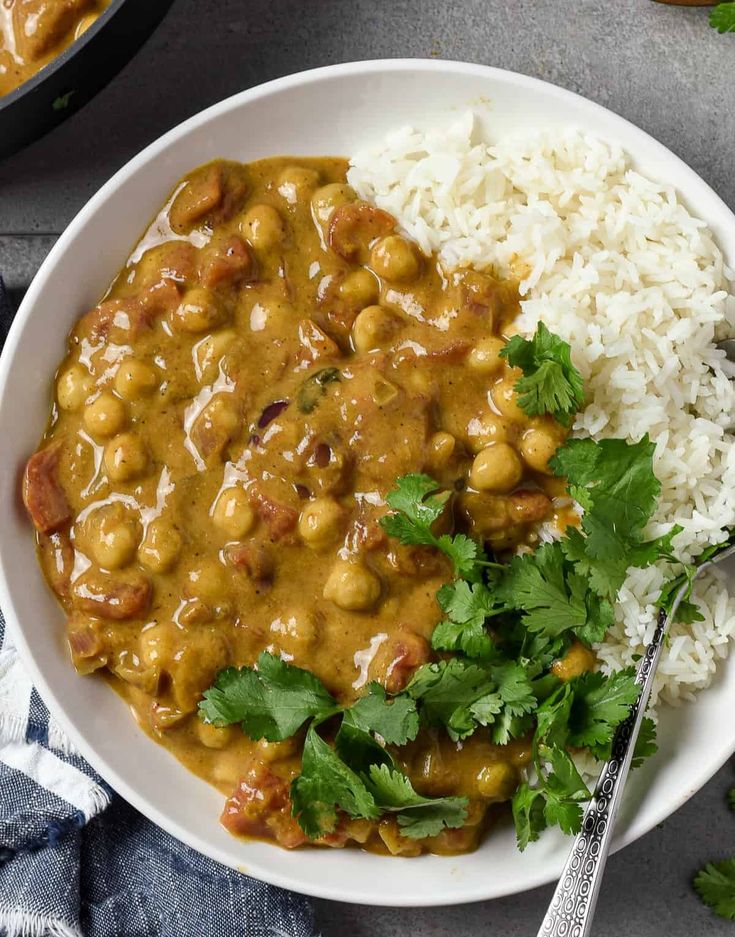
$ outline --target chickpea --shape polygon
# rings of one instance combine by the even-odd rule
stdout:
[[[209,606],[215,607],[221,604],[226,595],[227,589],[225,569],[217,560],[210,560],[204,559],[188,569],[184,578],[184,593],[190,598],[197,599]]]
[[[168,571],[174,566],[178,559],[182,548],[182,538],[177,528],[162,518],[156,518],[148,524],[145,536],[143,541],[138,549],[138,560],[151,571],[157,573],[163,573]]]
[[[228,746],[233,740],[235,736],[235,726],[223,726],[219,727],[208,723],[204,723],[201,719],[196,719],[196,733],[200,742],[206,747],[211,749],[220,750]]]
[[[231,539],[239,539],[247,535],[253,528],[256,518],[254,511],[243,488],[232,487],[224,490],[217,499],[212,512],[212,522]]]
[[[134,518],[118,503],[106,505],[92,512],[84,521],[82,535],[82,545],[100,567],[110,570],[120,569],[130,564],[135,556],[139,539],[139,528]]]
[[[512,422],[524,424],[528,424],[528,418],[517,402],[517,395],[514,389],[515,379],[511,379],[503,378],[494,384],[491,392],[493,403],[501,415]]]
[[[489,411],[479,418],[473,418],[467,426],[468,446],[475,455],[492,443],[507,442],[510,432],[510,427],[507,420]]]
[[[60,408],[67,411],[78,410],[86,401],[92,393],[94,386],[94,380],[86,368],[79,363],[74,363],[61,373],[57,382],[57,398]]]
[[[486,764],[480,770],[476,778],[477,790],[481,797],[492,802],[503,802],[510,799],[518,786],[518,772],[512,765],[504,761],[499,761]]]
[[[276,208],[267,204],[259,204],[252,207],[244,214],[239,223],[239,229],[242,236],[246,238],[256,251],[270,251],[281,243],[285,235],[286,228],[284,222]]]
[[[146,449],[138,434],[127,432],[116,436],[107,443],[104,450],[104,462],[107,473],[111,480],[117,482],[129,481],[145,474],[148,466],[148,457]]]
[[[289,304],[281,300],[265,299],[257,301],[251,308],[249,319],[250,329],[254,332],[259,332],[267,329],[273,332],[284,332],[289,323],[294,321],[294,308]]]
[[[597,665],[597,660],[593,651],[576,640],[569,648],[564,656],[552,664],[551,671],[561,681],[566,682],[587,672],[595,670]]]
[[[200,286],[187,291],[177,308],[172,312],[170,321],[171,327],[175,332],[193,334],[211,330],[216,328],[224,322],[227,317],[225,308],[211,291]]]
[[[194,349],[195,365],[197,374],[201,383],[208,383],[215,378],[220,362],[237,338],[236,332],[232,330],[221,330],[206,336],[197,343]]]
[[[415,246],[410,242],[399,235],[389,235],[380,240],[371,250],[370,265],[377,275],[389,281],[402,282],[409,282],[415,279],[419,274],[421,265]]]
[[[378,349],[388,342],[399,328],[400,320],[392,313],[380,305],[371,305],[362,310],[355,319],[352,329],[352,343],[356,351],[362,353]]]
[[[83,418],[85,426],[92,436],[96,438],[109,438],[120,432],[127,420],[126,408],[124,404],[119,398],[108,392],[103,392],[93,401],[85,407]]]
[[[316,190],[312,197],[311,203],[313,216],[318,223],[323,226],[327,224],[332,213],[339,206],[355,201],[357,197],[353,189],[348,185],[341,183],[331,183]]]
[[[295,206],[300,202],[310,197],[313,191],[319,185],[319,173],[312,169],[299,166],[291,166],[285,168],[280,174],[277,181],[277,191],[289,206]]]
[[[279,636],[278,644],[289,652],[294,654],[317,643],[320,633],[320,620],[305,609],[301,609],[292,614],[285,615],[272,622],[270,630],[274,634]]]
[[[519,456],[513,447],[506,443],[494,443],[482,450],[474,459],[470,473],[469,480],[472,487],[480,491],[503,493],[511,491],[520,482],[522,475],[522,464]]]
[[[144,362],[135,359],[131,357],[122,361],[115,376],[115,388],[117,392],[124,400],[132,401],[152,392],[158,385],[158,376],[156,370]]]
[[[456,445],[456,440],[454,436],[447,432],[440,431],[433,434],[429,441],[429,449],[428,460],[429,464],[432,469],[437,469],[445,467],[451,459],[455,451]]]
[[[505,343],[500,339],[495,337],[489,337],[479,341],[470,353],[467,359],[468,366],[473,370],[484,375],[495,375],[502,370],[504,362],[499,353],[505,347]]]
[[[298,524],[298,529],[302,538],[312,549],[320,550],[333,544],[337,539],[341,531],[344,518],[344,512],[340,504],[331,497],[320,497],[311,501],[306,505],[301,513]]]
[[[353,308],[362,308],[378,302],[379,292],[378,282],[370,271],[364,268],[360,268],[348,273],[340,285],[339,290],[340,297]]]
[[[381,589],[381,583],[377,576],[370,570],[360,563],[342,560],[338,560],[334,566],[325,584],[323,593],[324,597],[343,609],[353,611],[364,611],[374,606],[380,597]]]
[[[174,658],[181,644],[182,638],[182,631],[172,622],[165,622],[157,621],[143,627],[140,634],[138,653],[142,663],[146,666],[163,668],[167,667]]]
[[[530,428],[524,432],[520,442],[520,453],[527,465],[533,470],[550,475],[554,474],[548,463],[550,459],[562,443],[565,436],[563,429],[551,419],[534,421]]]

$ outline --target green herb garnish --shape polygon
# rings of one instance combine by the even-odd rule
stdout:
[[[278,741],[291,737],[309,722],[303,750],[301,774],[293,781],[291,792],[293,814],[308,837],[317,838],[335,830],[338,809],[355,818],[375,819],[386,813],[395,813],[403,835],[414,838],[435,835],[443,828],[463,825],[468,801],[462,797],[425,798],[415,792],[408,778],[400,771],[385,745],[402,745],[416,737],[420,724],[415,702],[408,694],[388,699],[382,686],[374,682],[368,686],[366,694],[349,707],[341,706],[316,676],[264,651],[258,658],[257,668],[230,668],[221,672],[198,706],[201,720],[219,726],[237,723],[250,738]],[[342,717],[332,746],[316,730],[331,717]]]
[[[525,376],[515,383],[515,389],[519,396],[518,404],[527,415],[534,416],[549,413],[562,425],[569,426],[572,418],[584,402],[584,389],[582,377],[571,361],[571,349],[569,344],[554,334],[541,322],[534,336],[529,340],[514,335],[500,353],[511,366],[520,368]]]
[[[722,34],[730,32],[735,32],[735,2],[723,2],[714,7],[710,12],[709,21],[712,27]]]
[[[327,367],[319,370],[305,379],[300,388],[297,397],[297,404],[301,413],[308,414],[314,410],[324,395],[329,384],[341,381],[341,371],[335,367]]]

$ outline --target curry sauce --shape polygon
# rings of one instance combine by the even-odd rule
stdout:
[[[199,168],[180,182],[104,298],[74,328],[59,372],[51,421],[41,447],[28,463],[23,487],[46,576],[68,614],[67,636],[79,673],[104,672],[129,704],[143,729],[228,797],[222,820],[231,831],[298,847],[306,840],[290,811],[288,785],[299,770],[301,737],[277,743],[252,742],[236,727],[216,728],[197,719],[197,703],[223,667],[251,665],[264,649],[315,673],[341,702],[353,701],[373,679],[397,693],[418,666],[432,659],[430,637],[441,616],[435,593],[452,576],[449,562],[430,548],[401,546],[387,537],[379,522],[397,476],[426,471],[454,495],[445,517],[446,529],[464,530],[501,552],[536,542],[538,525],[560,516],[564,482],[552,477],[547,461],[566,433],[551,417],[527,418],[513,391],[518,375],[499,355],[519,310],[517,284],[471,268],[449,273],[398,232],[393,216],[357,198],[346,182],[345,160],[278,158],[245,165],[221,160]],[[354,844],[398,854],[466,851],[476,845],[494,804],[511,798],[530,754],[525,739],[498,748],[479,732],[461,744],[433,730],[422,730],[417,740],[396,754],[417,790],[428,795],[462,793],[471,799],[466,827],[418,841],[401,838],[395,820],[343,820],[323,845]]]
[[[109,5],[112,0],[0,0],[0,96],[8,94],[33,76],[42,68],[54,59],[89,28]]]

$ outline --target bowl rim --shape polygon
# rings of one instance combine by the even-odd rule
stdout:
[[[105,29],[108,23],[129,0],[112,0],[108,6],[82,35],[75,39],[56,56],[29,78],[12,91],[5,95],[0,97],[0,118],[5,108],[9,109],[26,95],[30,95],[60,70],[85,47],[92,42],[101,31]]]
[[[0,401],[4,401],[10,368],[21,335],[33,311],[47,271],[51,269],[108,196],[132,174],[167,147],[213,117],[269,95],[342,75],[369,75],[386,71],[442,72],[499,80],[577,105],[603,116],[613,130],[619,128],[638,137],[648,148],[697,181],[712,200],[727,225],[735,234],[735,214],[701,177],[679,157],[641,128],[600,104],[541,79],[490,66],[440,59],[386,58],[343,63],[293,73],[241,91],[193,115],[155,140],[120,168],[81,208],[55,243],[29,287],[10,328],[0,360]],[[44,678],[20,624],[5,567],[4,552],[0,550],[0,604],[10,629],[10,635],[42,699],[84,758],[111,787],[151,821],[191,848],[235,870],[243,872],[221,851],[174,820],[164,816],[99,755],[67,716],[62,701]],[[426,907],[489,900],[481,885],[452,891],[402,896],[368,896],[353,888],[330,886],[328,879],[318,886],[306,886],[290,872],[269,868],[264,871],[257,861],[247,860],[247,874],[270,884],[315,897],[367,905],[399,907]],[[735,750],[735,735],[729,743],[724,742],[711,757],[692,772],[685,794],[674,802],[661,799],[657,807],[650,809],[645,822],[634,820],[614,839],[612,850],[616,851],[640,838],[677,810],[715,774]],[[493,897],[505,897],[553,882],[557,873],[541,865],[519,888],[509,885],[493,892]]]

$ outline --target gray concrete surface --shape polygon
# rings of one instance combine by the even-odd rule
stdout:
[[[286,73],[335,62],[379,57],[437,56],[491,64],[543,78],[590,97],[643,127],[680,155],[735,208],[735,105],[731,86],[735,60],[735,36],[720,37],[707,27],[705,9],[671,7],[643,0],[247,0],[177,0],[163,26],[117,80],[63,127],[0,166],[0,269],[18,300],[54,239],[91,194],[131,156],[170,127],[204,107],[239,90]],[[733,934],[733,926],[714,917],[698,903],[689,885],[693,873],[705,861],[735,853],[735,820],[725,806],[725,793],[735,779],[727,766],[674,817],[610,861],[595,929],[599,937],[618,935],[685,937]],[[317,902],[317,915],[324,937],[462,937],[534,935],[551,891],[547,887],[521,896],[459,908],[402,911]]]

